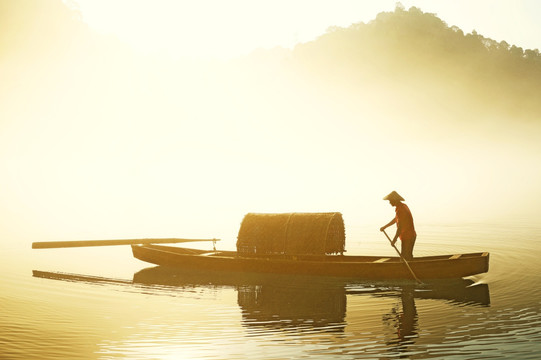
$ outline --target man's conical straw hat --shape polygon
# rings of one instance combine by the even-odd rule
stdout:
[[[392,191],[392,192],[383,198],[383,200],[390,200],[405,201],[396,191]]]

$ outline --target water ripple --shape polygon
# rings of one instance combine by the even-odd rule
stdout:
[[[53,359],[62,358],[91,359],[209,359],[384,359],[401,358],[424,359],[541,359],[541,254],[539,229],[473,225],[468,227],[421,227],[417,255],[463,252],[489,251],[491,255],[490,272],[456,284],[446,283],[431,287],[413,287],[409,284],[347,282],[325,279],[257,278],[239,283],[224,275],[220,278],[167,274],[154,270],[143,270],[124,276],[116,275],[118,265],[103,263],[99,271],[112,273],[113,277],[54,273],[32,275],[32,264],[22,261],[4,269],[0,295],[0,331],[1,357],[9,359]],[[370,241],[360,243],[357,253],[373,251],[378,253],[390,250],[384,242],[374,243],[374,250],[365,250]],[[75,265],[57,261],[57,271]]]

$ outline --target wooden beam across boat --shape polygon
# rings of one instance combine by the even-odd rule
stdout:
[[[32,249],[66,248],[71,247],[82,247],[103,246],[124,245],[147,244],[172,243],[182,243],[193,242],[210,241],[215,242],[220,240],[218,239],[194,239],[172,238],[147,238],[143,239],[131,239],[109,240],[93,240],[71,241],[61,241],[39,242],[32,242]]]

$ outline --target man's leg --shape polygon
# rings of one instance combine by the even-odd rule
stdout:
[[[413,259],[413,249],[415,242],[416,238],[414,237],[413,239],[403,240],[401,242],[401,253],[404,258],[404,259],[409,260]]]

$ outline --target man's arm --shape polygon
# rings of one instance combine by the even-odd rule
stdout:
[[[396,218],[393,218],[389,223],[380,228],[380,231],[383,231],[388,227],[396,223]]]

